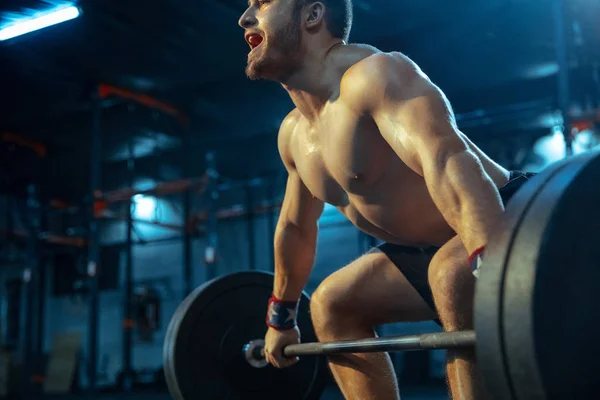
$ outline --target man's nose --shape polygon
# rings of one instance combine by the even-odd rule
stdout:
[[[256,26],[257,22],[258,22],[254,14],[253,10],[249,7],[240,18],[238,22],[241,27],[245,29],[252,28],[250,27]]]

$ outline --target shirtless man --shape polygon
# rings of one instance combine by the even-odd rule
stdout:
[[[457,127],[445,94],[409,59],[400,53],[385,53],[365,44],[347,44],[352,14],[350,0],[251,0],[239,23],[251,48],[246,71],[248,78],[278,81],[289,94],[296,107],[282,122],[278,138],[279,152],[289,175],[274,243],[276,260],[275,281],[267,318],[266,357],[275,367],[284,368],[298,361],[282,358],[281,347],[300,341],[300,333],[288,311],[294,307],[310,275],[315,255],[318,219],[326,202],[338,208],[354,225],[385,243],[325,279],[311,297],[311,315],[319,341],[357,339],[375,336],[374,327],[386,323],[437,319],[446,331],[473,329],[472,308],[475,280],[467,259],[485,247],[491,232],[503,216],[504,203],[527,178],[525,174],[506,171],[477,148]],[[346,399],[399,399],[399,391],[388,353],[333,356],[327,360],[337,383]],[[448,351],[447,375],[453,399],[480,399],[484,397],[472,350]]]

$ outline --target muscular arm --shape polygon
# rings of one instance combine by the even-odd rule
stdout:
[[[368,70],[377,71],[369,74],[369,79],[357,79],[356,86],[364,85],[368,92],[363,92],[363,111],[372,115],[384,138],[399,156],[412,168],[423,176],[433,200],[447,222],[459,235],[469,254],[487,243],[491,231],[499,222],[504,210],[497,188],[484,169],[477,155],[469,149],[457,128],[451,108],[443,93],[410,61],[400,56],[381,54],[371,58]]]
[[[274,242],[275,262],[275,276],[273,293],[278,299],[293,301],[298,300],[307,282],[314,263],[317,237],[317,222],[323,210],[324,203],[314,198],[301,180],[296,170],[290,150],[290,139],[297,120],[293,111],[283,122],[279,132],[278,145],[282,160],[288,172],[288,178],[281,212],[276,226]]]

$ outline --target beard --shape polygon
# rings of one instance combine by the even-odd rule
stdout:
[[[268,35],[270,40],[263,39],[263,43],[256,53],[248,55],[248,62],[245,73],[250,80],[267,79],[282,82],[293,74],[300,62],[300,54],[301,34],[299,24],[297,18],[293,18],[291,22],[285,26],[276,30]]]

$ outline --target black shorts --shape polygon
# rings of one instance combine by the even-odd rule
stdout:
[[[402,262],[403,256],[407,254],[413,254],[420,252],[427,254],[431,259],[440,247],[417,248],[388,243],[383,243],[377,247],[396,265],[410,283],[417,291],[431,308],[435,310],[433,296],[428,281],[428,268],[414,268]],[[531,178],[535,174],[518,171],[511,171],[509,180],[503,187],[499,189],[500,195],[505,206],[521,186]]]

